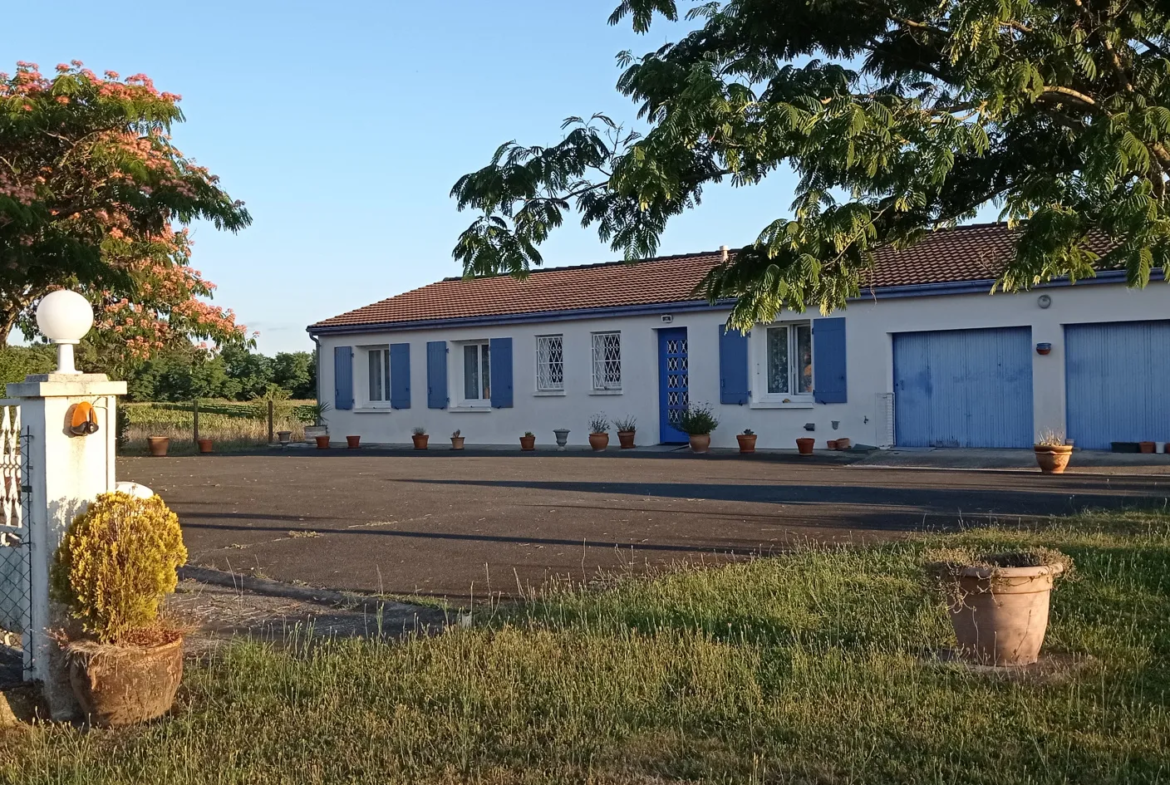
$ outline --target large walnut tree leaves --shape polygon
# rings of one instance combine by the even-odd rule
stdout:
[[[453,251],[468,275],[523,274],[543,262],[538,247],[571,212],[628,260],[653,255],[668,219],[700,204],[704,186],[726,180],[747,187],[788,166],[800,177],[789,217],[779,216],[706,280],[702,289],[710,298],[737,298],[733,321],[741,326],[773,318],[781,308],[831,310],[857,294],[877,247],[911,245],[928,230],[968,219],[989,204],[1018,229],[1016,254],[996,285],[1010,292],[1058,277],[1085,278],[1104,268],[1125,268],[1131,285],[1145,285],[1170,254],[1167,187],[1170,152],[1170,14],[1158,2],[1085,0],[816,0],[738,0],[687,4],[668,0],[625,0],[609,20],[646,31],[658,16],[676,20],[682,12],[702,23],[693,33],[640,58],[623,54],[618,90],[636,103],[649,128],[644,135],[632,134],[602,115],[567,121],[564,139],[548,147],[501,146],[487,167],[459,179],[452,192],[460,207],[480,213]],[[1103,258],[1089,248],[1112,247]]]

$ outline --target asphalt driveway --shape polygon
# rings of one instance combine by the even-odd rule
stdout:
[[[320,453],[303,451],[287,454],[120,459],[119,478],[144,483],[162,495],[180,517],[192,564],[335,589],[441,596],[460,601],[490,593],[510,595],[553,578],[590,581],[601,570],[630,569],[682,560],[715,561],[774,551],[803,540],[856,541],[983,521],[1070,513],[1086,507],[1137,506],[1163,502],[1170,494],[1170,476],[1040,475],[1033,471],[999,472],[875,468],[814,459],[811,463],[792,457],[746,459],[667,453],[631,455],[575,453]]]

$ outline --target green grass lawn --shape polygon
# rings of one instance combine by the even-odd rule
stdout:
[[[397,644],[355,641],[297,645],[283,651],[241,642],[218,659],[190,668],[175,717],[147,727],[117,732],[38,726],[0,739],[0,782],[104,783],[543,782],[645,783],[663,781],[848,783],[1132,783],[1170,781],[1170,513],[1132,513],[1060,519],[1039,530],[987,529],[851,550],[816,549],[718,569],[686,569],[649,580],[629,579],[602,591],[555,592],[465,629]],[[927,548],[964,544],[991,550],[1027,544],[1058,548],[1075,558],[1077,577],[1057,589],[1046,651],[1059,655],[1060,666],[1030,678],[1011,679],[924,660],[953,641],[942,601],[924,586],[922,565]]]

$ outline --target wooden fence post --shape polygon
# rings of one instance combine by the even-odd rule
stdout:
[[[274,440],[274,401],[270,398],[267,403],[268,444],[272,444]]]
[[[199,401],[197,397],[193,402],[193,428],[194,442],[197,447],[199,438]]]

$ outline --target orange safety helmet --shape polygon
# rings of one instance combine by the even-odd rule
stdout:
[[[70,430],[73,435],[78,436],[82,436],[96,433],[99,429],[95,410],[90,402],[82,402],[75,406],[71,417]]]

